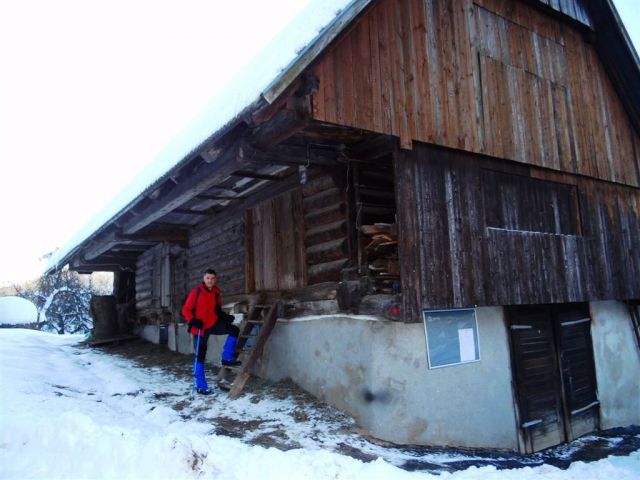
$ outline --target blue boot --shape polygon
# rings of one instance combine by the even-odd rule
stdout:
[[[236,359],[236,345],[238,338],[233,336],[229,335],[226,340],[223,349],[222,353],[221,362],[223,366],[240,366],[241,362]]]
[[[205,395],[208,395],[212,393],[212,390],[209,389],[206,380],[204,370],[204,363],[196,362],[195,373],[196,385],[197,389],[197,393]]]

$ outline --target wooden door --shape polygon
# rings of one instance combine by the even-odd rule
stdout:
[[[567,440],[571,440],[598,428],[599,414],[599,403],[597,399],[595,371],[590,330],[590,320],[588,306],[584,304],[567,304],[554,306],[552,313],[555,321],[557,334],[561,377],[566,406],[567,430]]]
[[[550,309],[548,306],[519,306],[510,308],[509,316],[511,321],[510,328],[511,332],[514,372],[520,416],[520,427],[524,436],[528,452],[538,451],[563,442],[566,438],[560,384],[560,379],[554,341],[554,332]]]
[[[299,189],[266,201],[247,211],[246,222],[247,234],[247,288],[248,292],[261,291],[282,291],[305,286],[306,268],[304,246],[304,223],[301,191]]]
[[[507,309],[510,325],[514,373],[520,418],[520,426],[527,452],[534,452],[573,439],[598,428],[599,416],[588,307],[586,304],[560,304],[552,305],[518,306]]]

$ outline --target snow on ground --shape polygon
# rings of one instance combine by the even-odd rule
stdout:
[[[26,299],[14,296],[10,296],[6,297],[0,297],[0,325],[18,325],[30,323],[35,323],[37,320],[37,310],[35,305],[30,301]]]
[[[189,377],[175,375],[166,369],[141,366],[128,359],[77,346],[82,336],[63,336],[22,329],[0,330],[0,479],[172,478],[267,479],[421,479],[434,478],[458,480],[485,479],[493,480],[532,479],[586,480],[607,478],[640,479],[640,452],[636,451],[626,456],[613,456],[591,463],[575,462],[565,471],[549,465],[499,470],[495,466],[471,467],[465,470],[438,474],[403,470],[382,459],[382,447],[377,447],[380,458],[366,462],[338,453],[334,448],[347,438],[332,430],[331,420],[325,425],[308,410],[301,412],[293,400],[261,397],[251,393],[231,402],[221,394],[189,400]],[[267,448],[251,444],[251,424],[277,428],[284,423],[287,438],[295,440],[295,449]],[[240,439],[221,435],[221,417],[250,431]],[[456,456],[443,453],[437,461],[456,460]],[[296,421],[290,414],[297,411],[304,417]],[[335,425],[349,421],[335,419]],[[376,454],[372,446],[367,453]]]

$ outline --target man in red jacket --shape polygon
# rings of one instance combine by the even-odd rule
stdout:
[[[213,269],[207,269],[204,275],[202,283],[192,290],[189,294],[182,309],[182,314],[188,323],[188,330],[193,337],[194,347],[197,352],[194,373],[198,393],[207,395],[211,393],[206,381],[204,370],[204,363],[207,351],[207,343],[210,335],[228,335],[223,348],[222,357],[222,364],[228,366],[237,366],[241,364],[236,359],[235,351],[240,328],[232,324],[234,317],[222,311],[221,304],[220,290],[217,285],[217,275]]]

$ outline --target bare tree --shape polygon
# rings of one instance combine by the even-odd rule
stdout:
[[[40,277],[34,286],[23,288],[15,285],[16,295],[30,300],[36,305],[38,312],[37,322],[39,330],[55,332],[60,334],[69,333],[88,333],[92,327],[92,320],[89,314],[89,304],[92,295],[108,293],[94,287],[92,278],[84,279],[76,272],[70,271],[65,268],[51,275],[44,275]]]

